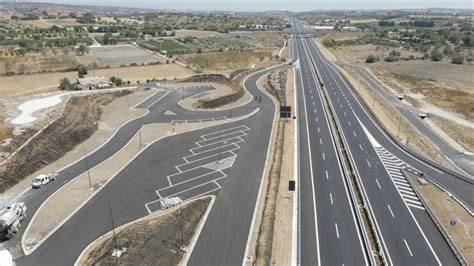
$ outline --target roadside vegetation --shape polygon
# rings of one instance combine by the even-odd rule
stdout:
[[[199,225],[202,220],[211,201],[211,197],[205,197],[176,207],[163,213],[159,212],[148,216],[144,219],[134,222],[116,230],[116,238],[117,248],[125,251],[118,259],[111,256],[114,250],[114,239],[111,233],[98,240],[89,247],[79,262],[79,265],[179,265],[186,253],[180,246],[185,246],[189,247]]]
[[[85,96],[74,96],[69,99],[61,116],[46,128],[30,142],[20,150],[6,163],[0,167],[0,192],[4,191],[21,181],[29,175],[60,158],[79,144],[90,137],[98,128],[97,120],[99,121],[103,110],[102,108],[117,98],[132,92],[126,90],[116,92],[96,94]],[[8,145],[9,153],[15,152],[11,149],[22,144],[20,141],[19,145]],[[23,139],[27,136],[31,136],[35,133],[32,129],[28,134],[22,134]]]

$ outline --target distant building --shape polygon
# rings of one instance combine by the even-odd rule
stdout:
[[[81,89],[84,90],[93,90],[110,88],[112,87],[112,83],[108,81],[105,77],[101,76],[96,76],[92,77],[79,78],[78,77],[76,86]]]

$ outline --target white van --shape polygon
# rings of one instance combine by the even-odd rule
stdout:
[[[51,181],[56,179],[57,174],[47,174],[49,175],[44,174],[40,174],[40,175],[33,179],[32,186],[34,188],[40,188],[47,184]]]

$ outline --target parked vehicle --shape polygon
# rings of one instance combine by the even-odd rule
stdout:
[[[9,239],[16,233],[17,233],[22,221],[23,221],[26,216],[26,210],[27,208],[24,202],[17,202],[19,203],[14,203],[7,206],[1,209],[0,210],[0,239]]]
[[[57,174],[56,173],[52,173],[50,174],[41,174],[34,178],[32,183],[32,187],[35,188],[40,188],[52,181],[56,179]]]

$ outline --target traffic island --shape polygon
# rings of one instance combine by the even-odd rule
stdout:
[[[88,246],[79,257],[75,264],[78,265],[110,265],[114,264],[127,265],[177,265],[182,263],[186,260],[189,248],[196,240],[210,210],[214,201],[214,196],[208,196],[206,197],[197,199],[151,215],[124,225],[112,231],[102,236]]]

